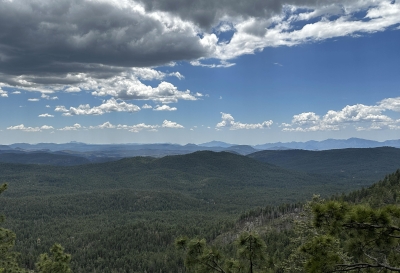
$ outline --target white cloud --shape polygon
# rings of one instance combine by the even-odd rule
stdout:
[[[141,123],[139,124],[130,126],[129,125],[127,129],[131,132],[137,133],[143,130],[153,131],[157,131],[157,127],[158,128],[160,127],[157,125],[147,125],[143,123]]]
[[[57,130],[62,131],[75,131],[79,129],[83,128],[80,124],[76,123],[72,126],[67,126],[63,128]]]
[[[222,117],[222,121],[216,125],[216,129],[218,129],[227,128],[231,130],[248,129],[260,129],[271,128],[269,127],[273,124],[272,120],[262,122],[262,123],[251,124],[247,124],[239,122],[236,122],[231,114],[221,112]]]
[[[45,114],[41,114],[37,117],[53,117],[55,116],[50,114],[46,113]]]
[[[46,94],[42,93],[41,96],[41,98],[48,100],[56,100],[59,98],[56,96],[52,96],[52,97]]]
[[[192,61],[189,63],[193,66],[197,66],[211,68],[227,68],[235,65],[235,63],[231,63],[224,60],[222,60],[217,64],[206,64],[202,63],[198,60],[194,60],[196,61]]]
[[[227,22],[224,22],[222,23],[218,26],[217,27],[215,30],[215,31],[220,32],[234,31],[235,29],[233,25]]]
[[[309,113],[302,113],[298,115],[294,115],[293,118],[292,123],[295,123],[301,125],[315,125],[318,121],[319,123],[320,118],[319,116],[312,112],[307,112]]]
[[[55,111],[58,112],[64,112],[65,113],[69,111],[65,106],[56,106]]]
[[[281,126],[283,131],[307,132],[312,131],[324,131],[339,130],[352,125],[357,131],[369,130],[392,129],[396,129],[400,121],[382,113],[386,111],[400,111],[400,97],[397,98],[387,98],[377,103],[377,105],[366,105],[360,104],[352,105],[348,105],[338,111],[330,110],[322,117],[312,112],[303,113],[293,116],[292,122],[291,124],[283,123]]]
[[[31,98],[27,100],[31,102],[36,102],[40,100],[41,99],[35,98]]]
[[[16,91],[12,92],[12,94],[21,94],[21,92],[19,91]]]
[[[245,54],[253,54],[257,51],[266,47],[291,46],[311,42],[319,41],[331,38],[354,35],[360,33],[372,33],[385,30],[390,27],[400,23],[400,3],[397,1],[393,3],[390,1],[381,0],[379,1],[352,1],[334,4],[328,4],[313,8],[310,13],[310,9],[300,10],[305,7],[289,6],[283,14],[266,19],[250,17],[249,18],[238,22],[235,26],[236,31],[229,43],[218,45],[215,52],[215,57],[222,60],[229,60]],[[363,21],[356,17],[358,12],[368,12]],[[303,22],[304,26],[299,29],[294,27],[294,24],[299,24],[299,20]],[[317,17],[322,17],[318,22],[307,22]],[[333,15],[337,17],[330,17]]]
[[[3,90],[0,88],[0,97],[8,97],[8,92]]]
[[[132,68],[132,76],[140,80],[145,80],[149,81],[154,80],[160,80],[160,81],[166,78],[167,77],[175,77],[179,79],[184,79],[184,77],[180,72],[176,72],[166,73],[156,70],[152,68]]]
[[[144,130],[151,132],[157,132],[159,128],[176,128],[174,129],[184,128],[183,126],[175,122],[164,120],[162,125],[151,125],[143,123],[132,125],[126,125],[122,124],[114,125],[109,122],[108,121],[100,125],[95,126],[91,126],[87,129],[112,129],[123,130],[127,130],[131,132],[137,133]],[[72,127],[66,127],[70,130],[75,129]]]
[[[175,111],[178,109],[175,107],[171,107],[167,105],[161,105],[163,106],[158,105],[152,110],[157,111]]]
[[[168,74],[169,76],[173,76],[179,79],[180,80],[184,79],[185,77],[179,72],[173,72]]]
[[[125,125],[117,124],[119,125],[114,125],[107,121],[107,122],[97,126],[90,126],[89,129],[110,129],[127,130],[131,132],[135,132],[135,133],[139,132],[143,130],[152,131],[157,131],[157,128],[161,127],[158,125],[149,125],[142,123],[134,125]]]
[[[55,129],[52,126],[44,125],[40,127],[25,127],[24,124],[19,124],[21,125],[11,126],[6,129],[9,130],[19,130],[27,132],[41,132],[42,130],[46,130]]]
[[[73,86],[69,86],[71,87],[66,88],[64,91],[68,93],[72,93],[81,92],[81,89],[79,87]]]
[[[40,127],[40,129],[45,130],[55,129],[54,128],[53,126],[44,125]]]
[[[167,103],[179,100],[196,100],[196,96],[187,91],[181,91],[172,84],[164,81],[166,77],[176,77],[183,80],[183,75],[178,72],[164,72],[151,68],[162,65],[175,65],[178,61],[192,60],[191,65],[215,68],[235,65],[228,61],[245,54],[252,54],[267,47],[292,46],[331,38],[383,31],[391,27],[397,27],[400,22],[400,1],[376,0],[298,1],[258,1],[256,5],[251,1],[164,1],[105,1],[65,1],[61,4],[53,1],[41,1],[38,9],[46,10],[46,20],[37,14],[36,10],[31,8],[29,1],[2,1],[0,12],[2,19],[13,13],[3,28],[4,37],[13,37],[7,48],[1,50],[0,57],[5,64],[0,72],[1,76],[6,75],[8,86],[41,93],[93,91],[94,95],[103,96],[107,95],[126,100],[132,99],[151,100]],[[220,42],[218,36],[213,31],[219,34],[229,31],[235,31],[230,42]],[[84,15],[93,10],[103,11],[104,20],[100,21]],[[15,33],[15,29],[23,28],[18,18],[24,18],[32,24],[22,32]],[[147,86],[140,81],[163,81],[157,86]],[[31,45],[35,45],[35,51],[28,50]],[[41,62],[35,62],[37,56],[41,56]],[[13,67],[14,71],[9,73],[7,67]],[[57,29],[57,39],[52,39]],[[360,14],[366,14],[365,18],[360,18]],[[61,8],[65,4],[70,8]],[[23,59],[25,65],[19,65]],[[45,44],[41,41],[52,41]],[[22,55],[17,52],[27,53]],[[209,63],[215,59],[215,63]]]
[[[118,76],[110,79],[102,80],[98,88],[93,88],[96,90],[91,93],[96,96],[113,96],[113,97],[125,100],[151,100],[163,103],[175,103],[179,100],[198,100],[197,96],[188,90],[184,91],[180,91],[171,83],[163,81],[156,87],[152,87],[144,84],[135,78],[126,78]],[[91,89],[89,86],[87,89]]]
[[[107,122],[104,123],[100,125],[96,126],[90,126],[89,129],[112,129],[116,128],[116,126],[107,121]]]
[[[130,100],[134,99],[139,100],[152,100],[161,103],[166,103],[177,102],[180,100],[197,100],[202,94],[198,93],[192,94],[189,90],[183,91],[178,90],[178,88],[172,84],[163,80],[165,77],[175,77],[179,79],[184,79],[184,76],[179,72],[166,73],[150,68],[130,68],[121,72],[119,70],[109,77],[101,78],[97,78],[96,74],[92,75],[87,73],[70,73],[63,77],[51,79],[52,83],[60,80],[60,84],[49,84],[45,85],[40,83],[35,83],[35,81],[40,81],[40,77],[27,76],[25,75],[18,76],[18,80],[14,79],[12,75],[7,77],[11,81],[23,82],[23,85],[16,85],[20,88],[29,91],[40,92],[43,99],[52,100],[59,98],[48,94],[59,91],[63,91],[69,93],[85,91],[90,92],[95,96],[111,96],[117,99]],[[146,80],[150,81],[159,80],[162,81],[155,87],[145,84],[140,80]],[[75,83],[67,85],[61,83],[67,81]],[[38,99],[30,99],[30,101],[37,101]],[[6,86],[13,86],[11,85],[3,85]],[[43,81],[50,79],[43,79]]]
[[[388,98],[383,100],[378,103],[379,106],[385,109],[391,110],[393,111],[400,112],[400,97],[396,97],[398,98]]]
[[[63,112],[63,116],[86,115],[102,115],[106,113],[115,112],[128,112],[132,113],[135,112],[140,111],[140,107],[136,105],[127,103],[123,101],[119,103],[116,99],[112,98],[104,102],[99,106],[92,107],[88,104],[84,105],[80,105],[77,107],[71,107],[68,109],[64,106],[57,106],[55,109],[56,112]]]
[[[162,126],[164,128],[183,128],[185,127],[175,122],[170,121],[166,120],[164,120]]]
[[[152,109],[153,107],[147,104],[144,104],[142,107],[142,109]]]

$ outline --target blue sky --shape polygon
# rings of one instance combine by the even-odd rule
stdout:
[[[242,144],[316,140],[357,137],[382,141],[400,138],[400,2],[383,0],[327,1],[248,1],[246,3],[202,0],[177,6],[178,0],[126,1],[78,1],[68,0],[64,2],[15,0],[0,2],[0,144],[51,142],[60,143],[72,141],[91,143],[201,143],[213,140]]]

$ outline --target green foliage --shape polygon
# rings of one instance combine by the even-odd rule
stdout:
[[[290,256],[286,265],[286,272],[341,272],[345,271],[364,272],[375,272],[400,271],[400,256],[397,249],[400,244],[400,206],[391,204],[373,208],[367,204],[355,204],[334,200],[324,201],[315,197],[312,202],[308,203],[304,208],[303,215],[295,225],[296,235],[292,241],[292,246],[294,250]],[[376,201],[383,196],[374,195],[372,188],[379,189],[379,183],[369,189],[370,194],[363,197],[368,199],[374,197]],[[392,176],[400,177],[398,171]]]
[[[18,256],[18,253],[13,251],[15,243],[16,235],[11,231],[7,229],[0,227],[0,273],[21,273],[26,272],[21,268],[20,268],[17,260]],[[0,194],[4,192],[7,188],[7,184],[2,184],[0,187]],[[2,215],[0,219],[0,223],[4,223],[4,216]]]
[[[71,255],[67,254],[64,254],[64,248],[59,244],[55,244],[50,248],[51,257],[46,253],[40,255],[39,260],[36,265],[36,267],[39,273],[55,273],[53,272],[62,273],[70,273],[72,272],[70,268]]]
[[[400,207],[393,205],[389,205],[378,208],[372,208],[367,205],[351,205],[346,203],[334,201],[330,201],[323,204],[319,204],[314,207],[314,225],[318,228],[326,230],[326,232],[340,241],[340,246],[352,257],[352,261],[348,263],[338,260],[333,262],[337,264],[331,271],[356,270],[374,268],[388,269],[395,271],[400,271],[400,258],[398,254],[398,246],[400,243]]]
[[[262,266],[265,259],[265,253],[266,247],[265,243],[257,234],[244,232],[239,237],[234,244],[237,249],[237,258],[225,258],[217,248],[213,246],[208,246],[205,239],[192,239],[190,240],[186,237],[178,238],[175,242],[176,247],[185,251],[185,266],[190,270],[201,273],[215,272],[226,273],[236,273],[245,272],[251,273],[256,272],[256,268],[264,270]]]
[[[238,250],[238,255],[248,269],[250,273],[253,273],[255,268],[258,266],[260,266],[265,259],[265,251],[266,247],[265,243],[257,234],[244,232],[245,233],[240,234],[239,238],[237,239],[236,243]]]
[[[308,258],[305,263],[304,266],[305,271],[310,273],[327,272],[331,272],[335,269],[337,264],[343,263],[343,256],[341,251],[340,246],[339,240],[334,237],[327,235],[320,235],[316,236],[309,241],[302,245],[300,249],[303,253],[307,254]]]

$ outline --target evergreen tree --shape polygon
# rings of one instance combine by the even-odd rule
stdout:
[[[235,242],[237,249],[238,259],[233,258],[227,259],[214,247],[207,246],[205,239],[195,239],[189,240],[188,238],[184,237],[177,239],[175,243],[178,248],[185,250],[185,266],[190,270],[201,273],[217,272],[224,273],[254,273],[257,268],[261,268],[260,266],[265,259],[265,243],[257,234],[245,232],[241,234]]]
[[[249,273],[253,273],[256,267],[260,265],[265,259],[265,251],[266,247],[265,243],[257,234],[244,232],[239,237],[236,243],[238,250],[238,254],[241,259],[248,270]]]
[[[297,240],[300,244],[288,259],[289,263],[293,261],[296,266],[287,265],[286,272],[309,272],[313,273],[324,272],[400,272],[400,257],[399,253],[400,237],[400,208],[395,205],[389,205],[378,208],[373,208],[365,204],[351,204],[341,201],[331,201],[323,202],[314,200],[308,208],[309,216],[303,218],[297,226],[301,228]]]
[[[17,260],[19,254],[12,250],[15,244],[16,234],[11,231],[7,229],[0,227],[0,273],[22,273],[26,271],[19,267]],[[7,189],[7,184],[0,185],[0,194]],[[2,214],[0,217],[0,224],[4,222],[5,218]]]
[[[37,262],[36,267],[39,273],[70,273],[72,272],[70,268],[71,255],[67,254],[64,254],[64,248],[59,244],[55,244],[50,248],[51,257],[46,253],[40,255],[38,263]]]

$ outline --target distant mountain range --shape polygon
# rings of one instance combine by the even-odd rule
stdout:
[[[356,148],[371,148],[382,147],[386,146],[400,148],[400,139],[396,140],[389,140],[382,142],[357,138],[351,138],[347,139],[329,139],[321,141],[294,142],[288,142],[284,143],[280,142],[276,143],[269,143],[258,145],[252,146],[255,148],[261,150],[286,149],[292,149],[315,150],[328,150],[333,149]]]
[[[197,145],[193,144],[180,145],[167,143],[155,144],[89,144],[77,142],[63,143],[64,144],[46,143],[31,144],[25,143],[17,143],[9,145],[0,145],[0,162],[20,163],[31,164],[47,164],[64,166],[71,165],[77,165],[87,163],[94,163],[118,160],[123,158],[139,156],[162,157],[170,155],[182,155],[200,151],[209,151],[220,152],[225,151],[241,155],[247,155],[264,150],[324,150],[354,148],[374,148],[387,146],[400,148],[400,140],[390,140],[382,142],[375,141],[357,138],[351,138],[346,140],[336,139],[329,139],[322,141],[292,142],[281,142],[250,146],[251,145],[239,145],[227,143],[219,141],[213,141]],[[15,158],[15,154],[20,154],[21,156]]]

